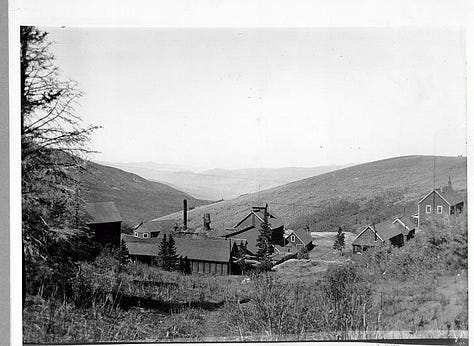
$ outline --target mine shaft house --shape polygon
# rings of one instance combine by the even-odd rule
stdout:
[[[364,226],[360,230],[352,243],[353,249],[353,253],[361,252],[371,248],[391,245],[394,246],[402,246],[409,240],[414,237],[415,231],[415,225],[408,216],[399,217],[394,220],[389,220],[373,225]]]
[[[248,252],[254,255],[257,253],[257,239],[260,233],[261,226],[266,217],[268,223],[269,223],[272,235],[272,244],[283,246],[284,244],[284,223],[268,211],[268,206],[264,207],[252,207],[252,210],[240,221],[231,228],[226,229],[226,234],[221,236],[227,239],[231,239],[235,242],[240,243],[246,243]]]
[[[89,217],[87,224],[90,229],[95,232],[95,235],[98,242],[105,244],[119,245],[120,243],[121,227],[122,219],[114,203],[115,202],[101,202],[97,203],[86,203],[85,208]]]
[[[176,256],[186,258],[190,261],[191,273],[203,273],[219,275],[227,275],[231,274],[232,260],[232,244],[230,240],[220,239],[209,239],[205,238],[201,239],[175,237]],[[159,261],[160,248],[160,244],[162,240],[161,236],[146,239],[137,237],[130,235],[122,234],[122,239],[126,245],[131,259],[141,261],[153,265],[158,265]]]
[[[448,186],[434,189],[431,191],[418,202],[418,228],[422,228],[426,223],[429,218],[436,217],[449,217],[463,211],[464,205],[464,200],[462,195],[454,190],[453,190],[451,181],[449,178]]]

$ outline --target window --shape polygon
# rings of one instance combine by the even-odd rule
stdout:
[[[426,205],[426,213],[429,214],[431,213],[431,205]]]
[[[291,235],[290,240],[291,242],[295,242],[296,238],[295,239],[295,235]]]
[[[148,238],[149,236],[149,234],[147,233],[143,233],[143,238]]]
[[[138,237],[138,232],[136,232],[134,233],[135,237]]]
[[[437,214],[442,214],[443,212],[443,206],[437,206]]]

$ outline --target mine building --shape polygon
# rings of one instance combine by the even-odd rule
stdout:
[[[110,244],[115,246],[120,244],[121,227],[122,219],[118,210],[113,202],[109,201],[110,202],[86,203],[85,207],[88,217],[86,222],[88,227],[94,232],[97,241],[102,244]]]

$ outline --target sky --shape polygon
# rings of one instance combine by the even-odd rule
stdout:
[[[304,167],[367,162],[390,157],[419,154],[432,155],[466,155],[466,124],[465,39],[462,29],[433,27],[270,29],[205,29],[67,28],[46,28],[55,44],[53,49],[58,65],[65,75],[77,81],[84,95],[77,110],[85,123],[103,126],[92,137],[90,148],[99,152],[91,157],[95,161],[118,162],[136,162],[151,161],[197,168]]]

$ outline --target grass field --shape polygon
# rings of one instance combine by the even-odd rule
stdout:
[[[428,271],[403,279],[381,275],[374,276],[373,272],[362,270],[360,279],[371,290],[366,302],[368,308],[364,311],[367,327],[362,330],[348,330],[343,333],[333,329],[331,313],[324,298],[328,268],[346,268],[351,262],[350,244],[355,234],[346,233],[346,247],[342,255],[332,248],[336,232],[314,234],[315,247],[309,254],[309,259],[287,261],[277,266],[266,276],[236,276],[186,275],[140,264],[129,264],[126,270],[117,275],[113,258],[101,256],[93,264],[83,266],[84,280],[89,280],[94,290],[88,296],[100,297],[99,291],[106,286],[109,290],[90,305],[80,306],[57,299],[39,296],[28,296],[25,302],[23,328],[25,342],[76,342],[141,341],[260,341],[306,340],[378,338],[446,338],[467,337],[467,272],[463,270],[441,274]],[[120,296],[111,288],[117,285],[118,276]],[[349,302],[362,293],[356,292]]]

